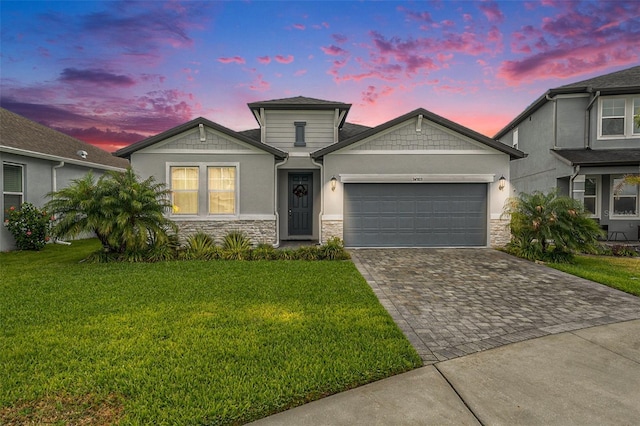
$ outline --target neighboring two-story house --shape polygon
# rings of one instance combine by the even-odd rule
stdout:
[[[135,171],[144,178],[153,176],[171,189],[173,209],[169,216],[180,226],[182,236],[202,230],[219,239],[231,230],[242,230],[256,243],[280,244],[282,240],[314,240],[323,242],[334,236],[342,238],[348,247],[441,247],[502,245],[510,236],[500,213],[508,195],[509,161],[525,156],[522,152],[420,108],[373,128],[346,122],[351,104],[301,97],[249,103],[248,107],[259,125],[258,129],[236,132],[204,118],[199,118],[117,151],[116,155],[129,159]]]
[[[18,207],[25,201],[41,207],[49,200],[46,194],[63,188],[73,180],[80,178],[91,170],[97,177],[106,171],[124,171],[129,165],[128,161],[113,156],[108,152],[59,132],[4,109],[0,107],[0,163],[2,163],[2,174],[0,174],[0,186],[3,190],[3,195],[0,201],[0,213],[13,206]],[[15,249],[15,241],[10,232],[4,226],[0,228],[0,252]]]
[[[624,184],[622,179],[627,174],[640,174],[640,127],[635,124],[634,115],[640,114],[640,65],[631,68],[548,90],[504,128],[497,133],[494,138],[511,147],[519,149],[527,154],[527,158],[516,158],[511,163],[511,181],[514,193],[540,191],[558,190],[560,194],[568,195],[583,202],[586,209],[608,232],[608,238],[636,240],[640,238],[640,186]]]

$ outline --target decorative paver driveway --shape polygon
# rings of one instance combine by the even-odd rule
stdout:
[[[505,253],[489,249],[355,249],[350,251],[355,264],[385,307],[427,364],[445,360],[519,341],[556,333],[640,318],[640,298],[537,264],[513,257]]]

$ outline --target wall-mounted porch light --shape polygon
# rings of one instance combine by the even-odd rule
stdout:
[[[501,191],[505,188],[506,184],[506,179],[503,175],[499,178],[499,182],[498,189]]]
[[[337,184],[337,178],[334,176],[332,176],[330,180],[331,190],[334,191],[335,191]]]

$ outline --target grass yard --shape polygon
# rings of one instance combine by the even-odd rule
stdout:
[[[576,256],[575,264],[558,264],[548,263],[547,265],[556,269],[612,287],[640,297],[640,258],[624,257],[596,256]]]
[[[68,246],[49,245],[41,252],[0,253],[0,424],[115,424],[240,424],[319,398],[417,367],[422,362],[351,262],[257,261],[193,261],[146,264],[92,264],[78,262],[100,246],[93,239]]]

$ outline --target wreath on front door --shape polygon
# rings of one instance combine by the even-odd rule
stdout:
[[[307,195],[308,193],[308,191],[306,185],[299,184],[293,189],[293,193],[296,197],[300,198]]]

